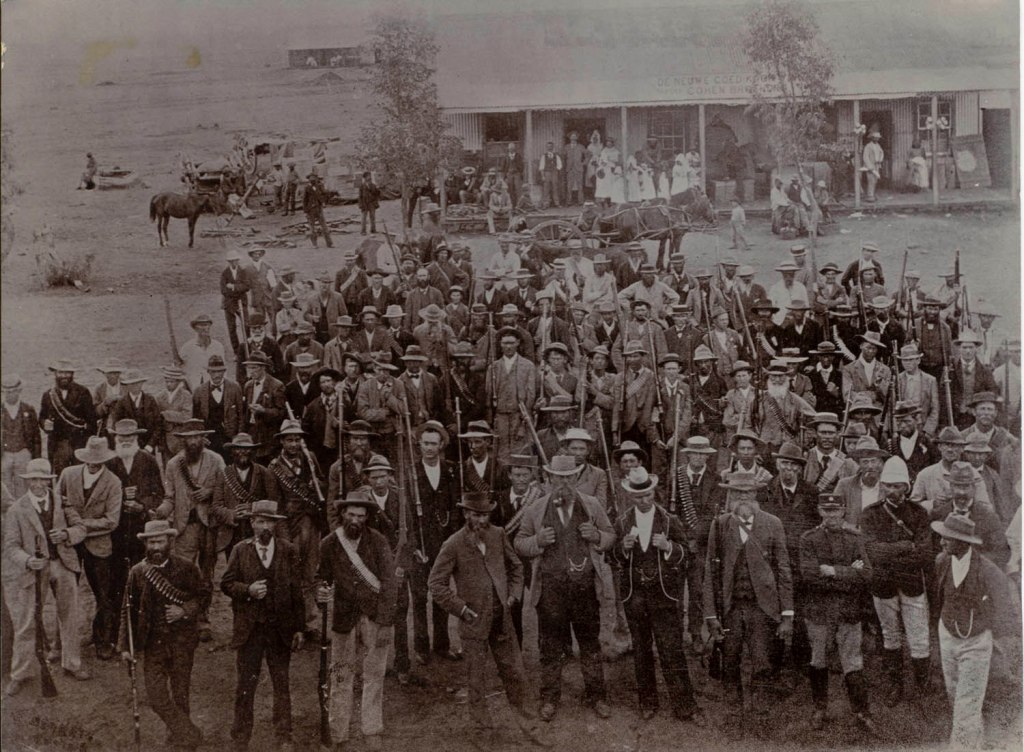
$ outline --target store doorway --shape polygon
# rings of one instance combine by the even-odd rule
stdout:
[[[1011,170],[1018,168],[1012,161],[1011,126],[1010,109],[983,109],[982,131],[992,188],[1008,189],[1011,185]]]
[[[882,174],[877,187],[890,190],[892,186],[892,157],[894,149],[894,134],[891,111],[884,110],[882,111],[866,111],[862,113],[861,122],[868,127],[862,143],[867,143],[867,133],[877,130],[881,135],[882,139],[880,144],[885,154],[885,158],[882,165]]]

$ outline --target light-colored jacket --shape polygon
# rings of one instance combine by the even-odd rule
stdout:
[[[191,498],[191,490],[182,473],[188,472],[187,463],[184,452],[180,452],[169,460],[165,469],[164,482],[164,500],[157,509],[155,513],[157,517],[169,519],[173,527],[181,533],[187,524],[190,511],[195,508],[200,522],[207,527],[216,527],[216,521],[210,513],[213,500],[212,494],[215,489],[219,476],[224,469],[225,463],[221,456],[208,449],[203,449],[201,456],[198,475],[194,480],[199,489],[209,490],[211,494],[209,501],[195,505]]]
[[[64,511],[69,526],[82,526],[86,531],[84,545],[92,555],[103,558],[109,557],[112,552],[111,531],[117,528],[121,514],[123,497],[121,480],[105,465],[94,486],[88,501],[85,500],[83,480],[86,465],[82,464],[69,467],[62,472],[58,481],[59,492],[64,500]]]
[[[538,544],[537,536],[544,526],[544,519],[551,497],[550,493],[534,501],[523,515],[521,525],[515,539],[515,550],[521,556],[532,559],[531,605],[536,606],[540,599],[542,586],[540,574],[540,563],[545,549]],[[590,556],[596,571],[601,562],[605,551],[613,545],[616,537],[606,512],[596,498],[577,493],[576,501],[582,503],[589,520],[599,529],[600,541],[590,544]]]
[[[37,574],[26,566],[28,559],[33,557],[36,551],[46,552],[48,536],[33,506],[30,496],[26,493],[13,503],[7,511],[4,519],[2,580],[6,583],[23,588],[33,587]],[[81,568],[78,555],[73,547],[86,538],[86,528],[79,523],[71,526],[66,519],[62,501],[58,493],[54,505],[53,529],[67,529],[68,540],[56,546],[59,559],[72,572],[80,572]]]

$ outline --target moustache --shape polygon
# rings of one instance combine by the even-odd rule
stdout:
[[[261,544],[266,545],[271,541],[272,535],[271,531],[267,530],[261,530],[257,536],[258,539]]]

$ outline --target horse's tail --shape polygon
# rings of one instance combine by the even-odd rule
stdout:
[[[155,221],[157,217],[157,201],[159,197],[158,195],[154,195],[151,199],[149,212],[150,220]]]

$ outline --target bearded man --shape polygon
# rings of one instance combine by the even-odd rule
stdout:
[[[804,416],[814,416],[815,409],[805,400],[791,392],[787,364],[780,360],[773,360],[765,371],[769,377],[767,387],[759,407],[760,437],[773,452],[777,452],[783,443],[789,441],[799,441],[800,427]]]
[[[178,532],[165,519],[146,522],[145,530],[136,536],[145,543],[145,560],[133,566],[130,572],[121,613],[118,649],[124,662],[136,662],[136,654],[142,654],[142,671],[148,704],[167,726],[170,744],[179,748],[196,749],[202,742],[203,734],[190,718],[190,688],[194,654],[198,642],[197,625],[203,603],[209,603],[211,591],[208,583],[193,561],[171,553]],[[128,642],[129,619],[133,643]]]
[[[253,503],[259,500],[279,500],[280,492],[276,479],[266,467],[253,461],[254,451],[258,446],[249,433],[238,433],[224,446],[224,450],[230,453],[231,462],[218,474],[214,489],[212,508],[216,518],[224,521],[223,526],[227,530],[219,530],[218,547],[223,542],[228,556],[235,545],[252,536],[252,529],[247,518]],[[229,530],[230,539],[226,534]]]
[[[123,494],[120,520],[111,535],[112,551],[110,559],[110,599],[115,608],[122,602],[124,590],[130,568],[144,558],[145,546],[136,535],[144,530],[145,523],[162,501],[163,491],[161,472],[156,458],[148,452],[140,451],[139,436],[146,432],[133,419],[123,419],[116,422],[110,432],[114,439],[116,456],[107,463],[108,467],[121,482]]]
[[[47,454],[52,464],[54,473],[58,475],[72,462],[74,450],[84,447],[88,438],[95,433],[97,426],[97,417],[91,394],[87,389],[74,381],[76,367],[67,360],[59,360],[47,367],[54,373],[55,386],[43,394],[39,412],[39,422],[47,436]]]
[[[199,640],[208,641],[211,637],[208,613],[212,591],[212,581],[217,549],[217,527],[228,520],[218,520],[211,510],[215,485],[225,466],[222,458],[207,447],[207,436],[212,432],[206,429],[200,419],[189,419],[175,435],[182,440],[182,449],[166,463],[164,482],[164,500],[156,510],[155,517],[170,520],[175,530],[181,531],[174,542],[174,554],[197,565],[202,574],[203,592],[199,603],[198,624]]]

